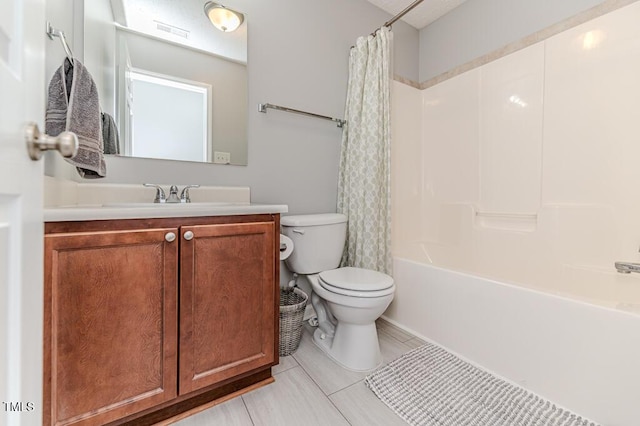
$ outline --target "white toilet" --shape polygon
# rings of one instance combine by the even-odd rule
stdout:
[[[388,307],[394,296],[395,286],[392,278],[385,274],[371,270],[350,267],[338,268],[344,248],[347,225],[346,215],[330,213],[322,214],[283,216],[281,220],[282,233],[293,240],[294,250],[285,262],[291,271],[305,277],[312,288],[311,301],[318,318],[318,328],[314,334],[314,342],[333,359],[346,368],[357,371],[370,371],[382,363],[375,322]]]

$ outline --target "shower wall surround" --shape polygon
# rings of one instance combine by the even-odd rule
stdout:
[[[640,262],[640,200],[635,196],[640,179],[640,105],[635,94],[640,92],[640,3],[634,3],[422,91],[394,82],[394,256],[583,300],[595,304],[640,313],[640,276],[615,273],[614,260]]]
[[[397,295],[384,316],[399,326],[438,343],[465,358],[564,407],[604,425],[637,426],[640,412],[636,396],[640,394],[640,279],[638,274],[623,275],[615,272],[614,260],[640,262],[640,200],[635,196],[640,178],[640,104],[636,99],[640,89],[640,2],[637,2],[423,90],[394,82],[392,100],[392,173],[394,277]]]

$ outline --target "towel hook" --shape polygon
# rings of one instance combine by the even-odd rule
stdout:
[[[65,36],[64,31],[57,29],[52,26],[50,22],[47,22],[46,32],[49,38],[52,40],[56,37],[60,38],[61,42],[66,53],[68,58],[72,65],[74,65],[74,56],[70,47],[69,46]]]

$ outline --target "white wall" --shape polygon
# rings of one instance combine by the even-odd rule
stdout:
[[[247,13],[249,46],[248,58],[249,100],[248,135],[249,143],[248,166],[230,166],[125,158],[107,158],[108,177],[100,182],[125,183],[153,182],[167,184],[239,185],[251,187],[252,201],[288,204],[291,213],[330,212],[336,209],[337,177],[341,132],[333,123],[275,111],[264,114],[257,112],[257,104],[268,102],[338,117],[343,116],[346,91],[349,48],[359,36],[369,34],[391,17],[364,0],[329,0],[321,2],[310,0],[275,0],[267,2],[236,0],[224,4]],[[418,77],[418,31],[403,23],[394,24],[396,53],[395,58],[395,73],[415,81]],[[57,160],[47,160],[48,175],[75,178],[73,169]],[[48,8],[55,8],[53,3],[69,0],[48,0]],[[53,52],[56,61],[61,60],[60,52]]]
[[[420,82],[425,81],[449,70],[493,51],[551,25],[604,2],[606,0],[538,0],[534,1],[494,0],[469,0],[457,8],[420,31]]]

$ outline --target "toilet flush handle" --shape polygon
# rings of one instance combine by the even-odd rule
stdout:
[[[294,228],[292,231],[295,233],[301,234],[305,234],[305,230],[304,229]]]

